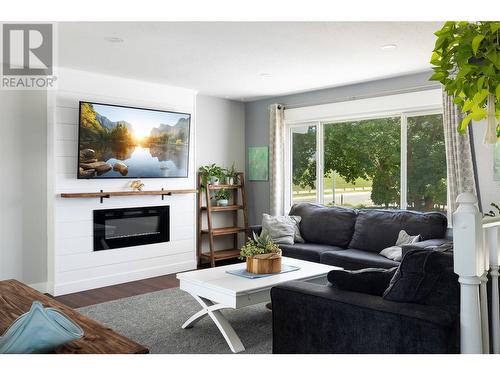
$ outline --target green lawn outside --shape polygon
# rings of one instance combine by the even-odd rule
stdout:
[[[355,181],[355,183],[348,183],[340,176],[336,174],[335,185],[336,192],[348,191],[364,189],[362,190],[371,190],[372,185],[372,181],[360,178]],[[293,187],[294,195],[309,195],[315,191],[315,189],[305,188],[295,185]],[[324,191],[332,191],[333,178],[330,174],[330,176],[324,177]]]

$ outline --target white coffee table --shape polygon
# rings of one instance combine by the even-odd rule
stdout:
[[[202,309],[191,317],[183,324],[182,329],[192,328],[195,323],[207,315],[212,319],[224,337],[231,350],[235,353],[245,350],[243,344],[231,325],[226,319],[220,310],[230,308],[235,309],[270,301],[270,289],[274,286],[287,281],[298,280],[326,284],[326,276],[329,271],[343,268],[290,258],[282,257],[282,264],[298,266],[299,270],[256,279],[251,279],[229,274],[225,271],[244,268],[246,263],[242,263],[212,268],[192,271],[176,274],[180,282],[180,289],[190,293],[197,302],[201,305]]]

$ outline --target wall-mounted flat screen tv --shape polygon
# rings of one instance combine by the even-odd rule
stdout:
[[[79,107],[79,136],[78,179],[136,178],[165,178],[188,177],[188,172],[190,123],[191,114],[87,102],[81,101]]]

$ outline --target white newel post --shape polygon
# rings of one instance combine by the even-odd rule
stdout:
[[[490,272],[492,285],[491,315],[493,351],[494,354],[500,354],[500,317],[499,294],[498,277],[499,279],[498,240],[498,226],[486,226],[485,232],[485,236],[487,244],[487,248],[489,253]]]
[[[483,247],[483,237],[481,216],[476,206],[477,200],[472,193],[461,193],[457,199],[458,207],[453,216],[454,265],[454,272],[459,275],[460,288],[460,323],[461,353],[479,354],[483,353],[480,294],[481,278],[486,270]]]

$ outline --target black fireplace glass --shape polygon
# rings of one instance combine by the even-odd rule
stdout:
[[[143,207],[112,209],[98,210],[94,210],[94,251],[142,245],[169,241],[169,206],[155,206],[153,207]]]

